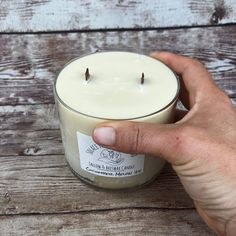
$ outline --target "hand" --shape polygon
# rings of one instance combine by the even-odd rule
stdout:
[[[214,231],[220,235],[230,235],[235,236],[236,232],[236,112],[227,95],[218,88],[213,81],[210,75],[200,62],[189,58],[169,53],[164,52],[151,54],[153,57],[162,61],[181,76],[181,88],[180,99],[185,106],[189,111],[181,120],[174,124],[152,124],[133,122],[107,122],[100,125],[95,130],[93,136],[95,142],[106,147],[128,153],[142,153],[156,156],[160,156],[167,160],[173,167],[180,179],[185,189],[193,200],[197,210],[202,218]]]

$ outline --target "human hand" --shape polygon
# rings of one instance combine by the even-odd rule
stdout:
[[[133,122],[107,122],[100,125],[95,129],[93,136],[95,142],[108,148],[128,153],[140,153],[156,156],[161,156],[169,162],[179,177],[185,189],[193,200],[197,210],[202,218],[214,231],[220,235],[235,235],[236,229],[236,112],[228,97],[215,84],[210,75],[200,62],[189,58],[165,52],[151,54],[153,57],[163,62],[182,77],[180,99],[185,106],[190,111],[180,120],[174,124],[152,124]]]

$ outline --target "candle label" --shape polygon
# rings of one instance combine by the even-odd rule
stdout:
[[[144,155],[140,155],[134,154],[133,155],[120,152],[108,149],[101,146],[97,144],[93,141],[92,137],[81,133],[77,131],[77,138],[80,156],[80,162],[81,168],[89,172],[100,176],[113,177],[125,177],[137,175],[143,173],[144,163]]]

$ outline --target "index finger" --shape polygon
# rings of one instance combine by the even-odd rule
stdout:
[[[189,96],[189,102],[191,107],[195,104],[198,99],[204,99],[215,92],[216,86],[210,74],[200,62],[196,60],[192,59],[188,57],[182,56],[167,52],[153,52],[151,56],[161,61],[182,77],[184,84]]]

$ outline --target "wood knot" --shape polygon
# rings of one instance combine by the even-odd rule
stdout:
[[[227,12],[226,8],[224,4],[224,2],[221,2],[219,5],[215,6],[214,12],[213,13],[211,17],[210,23],[213,24],[218,24],[219,22],[220,21],[225,17],[227,16]]]
[[[40,152],[40,148],[36,147],[28,147],[24,149],[23,154],[24,155],[34,155],[38,153],[39,150]]]
[[[4,196],[4,197],[7,201],[8,202],[12,201],[11,200],[11,198],[8,192],[6,192]]]

